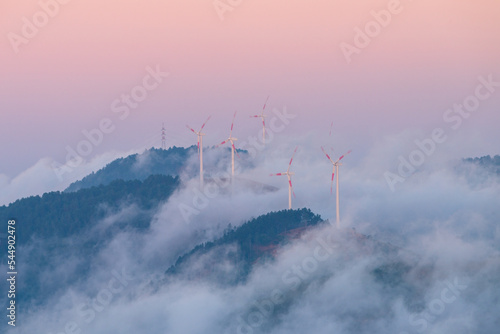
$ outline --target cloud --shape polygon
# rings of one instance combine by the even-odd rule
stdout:
[[[105,247],[92,257],[92,265],[87,276],[62,288],[63,292],[24,316],[21,326],[11,333],[31,333],[43,328],[58,334],[69,324],[76,323],[82,334],[118,332],[126,334],[145,330],[151,333],[386,333],[454,333],[467,332],[496,333],[498,327],[500,262],[500,230],[498,226],[500,185],[498,181],[475,183],[465,178],[450,164],[429,162],[406,180],[396,192],[390,191],[382,175],[390,163],[377,163],[381,152],[393,157],[406,150],[397,137],[377,144],[365,157],[347,157],[341,169],[341,230],[329,224],[315,228],[281,248],[273,260],[256,264],[247,280],[238,284],[221,284],[216,275],[199,275],[208,266],[221,275],[232,275],[239,269],[224,259],[228,251],[235,251],[233,244],[192,259],[180,275],[166,280],[162,274],[176,259],[196,245],[219,237],[230,222],[234,227],[252,218],[287,206],[287,179],[271,178],[267,174],[285,170],[295,145],[285,141],[268,148],[252,160],[254,166],[245,171],[244,178],[276,186],[278,191],[258,192],[237,181],[233,187],[223,183],[208,195],[199,192],[198,177],[183,176],[184,184],[167,201],[158,207],[148,231],[125,230],[111,235]],[[307,206],[325,218],[335,217],[334,196],[330,196],[331,165],[316,145],[302,145],[293,163],[295,192],[294,207]],[[109,227],[134,212],[134,208],[124,207],[121,211],[103,220]],[[197,211],[186,219],[179,209],[182,203]],[[109,294],[107,290],[120,287],[119,276],[127,284],[118,292]],[[54,263],[56,272],[64,275],[67,265]],[[189,168],[195,168],[198,160],[194,157]],[[208,185],[217,183],[207,179]]]
[[[76,168],[63,174],[61,180],[57,175],[54,169],[54,160],[50,158],[42,158],[37,163],[10,180],[6,175],[0,174],[0,205],[7,205],[18,199],[31,196],[41,195],[44,193],[54,191],[61,191],[65,189],[73,182],[77,181],[85,176],[102,168],[107,164],[116,159],[127,156],[137,152],[133,151],[127,152],[109,152],[96,156],[90,160],[83,163]]]

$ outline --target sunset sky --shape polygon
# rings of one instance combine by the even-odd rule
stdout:
[[[0,184],[6,184],[42,159],[65,163],[66,146],[74,147],[85,138],[81,131],[98,127],[102,119],[109,118],[115,127],[88,158],[110,151],[126,152],[130,150],[160,145],[161,123],[165,122],[168,146],[190,146],[196,141],[185,127],[186,123],[198,128],[209,115],[213,117],[206,129],[205,145],[215,145],[227,137],[232,115],[237,110],[235,135],[241,139],[256,134],[260,128],[259,122],[247,116],[259,113],[266,98],[270,94],[268,108],[286,109],[297,116],[283,135],[311,138],[318,133],[318,146],[328,135],[332,121],[336,142],[329,145],[355,149],[361,155],[368,154],[374,143],[408,131],[415,131],[425,137],[436,127],[449,128],[443,119],[443,112],[475,92],[479,77],[491,75],[500,83],[500,3],[496,0],[400,0],[399,10],[371,41],[348,61],[340,49],[341,43],[354,44],[356,26],[363,30],[375,17],[370,13],[387,9],[391,1],[316,0],[245,0],[220,16],[211,0],[147,0],[69,1],[56,11],[24,44],[13,46],[12,33],[23,37],[23,18],[43,20],[41,4],[55,2],[48,0],[4,1],[0,3],[1,116],[0,147]],[[500,87],[453,134],[447,144],[455,157],[461,157],[499,154]],[[143,82],[147,67],[160,69],[170,74],[123,120],[110,108],[113,102]]]

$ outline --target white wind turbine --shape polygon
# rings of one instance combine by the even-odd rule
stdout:
[[[332,162],[333,166],[332,176],[331,183],[331,193],[333,193],[333,185],[335,173],[337,175],[336,182],[336,217],[337,227],[339,227],[340,220],[339,211],[339,166],[343,165],[339,162],[348,154],[352,152],[350,150],[345,154],[340,157],[337,161],[333,161],[333,159],[328,154],[322,146],[321,148],[322,150],[328,159]]]
[[[265,118],[268,116],[264,114],[264,113],[269,97],[270,96],[268,96],[264,105],[262,111],[260,115],[254,115],[249,117],[252,118],[260,118],[262,119],[263,129],[263,144],[265,144],[266,126],[265,122]]]
[[[205,135],[202,131],[208,121],[211,117],[210,115],[205,122],[203,124],[199,131],[196,131],[192,128],[187,125],[186,126],[187,128],[197,135],[197,143],[198,151],[200,159],[200,186],[203,190],[204,183],[203,164],[203,136]]]
[[[229,142],[231,143],[232,165],[231,163],[232,169],[232,179],[234,178],[235,168],[235,151],[239,158],[239,156],[238,152],[236,150],[234,142],[238,140],[237,138],[232,137],[232,135],[234,124],[235,117],[237,112],[235,112],[233,116],[233,121],[232,121],[230,133],[229,138],[218,145],[216,146],[218,147],[223,145]]]
[[[292,172],[290,172],[291,165],[293,161],[294,156],[297,151],[298,147],[296,147],[293,154],[291,159],[290,160],[288,168],[286,172],[282,173],[270,174],[270,176],[281,176],[286,175],[288,179],[289,187],[289,209],[292,209],[292,192],[295,198],[295,192],[294,194],[291,178],[291,176],[295,174]]]

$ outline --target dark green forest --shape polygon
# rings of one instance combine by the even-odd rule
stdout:
[[[500,175],[500,155],[496,155],[493,157],[489,156],[478,157],[474,158],[470,158],[464,159],[464,162],[471,164],[474,164],[483,168],[489,172],[494,173],[498,175]]]
[[[19,276],[19,290],[23,292],[17,296],[20,302],[35,305],[42,303],[50,295],[58,293],[62,288],[85,278],[91,273],[92,259],[111,241],[116,234],[127,229],[147,229],[158,204],[168,199],[180,183],[178,178],[164,175],[151,175],[143,181],[135,180],[129,181],[117,180],[108,184],[68,193],[60,192],[52,192],[19,200],[9,205],[0,207],[0,220],[16,219],[17,265],[23,275]],[[57,263],[75,257],[80,260],[71,265],[64,276],[58,276],[56,280],[42,281],[39,274],[50,272],[51,263]],[[102,219],[129,205],[135,205],[136,209],[129,216],[120,218],[117,223],[100,230],[92,232]],[[6,252],[2,258],[2,263],[6,262]]]
[[[90,174],[79,181],[72,183],[64,192],[73,192],[85,188],[89,188],[93,186],[106,185],[115,180],[144,180],[151,175],[165,175],[178,176],[185,166],[188,156],[192,154],[196,153],[196,147],[183,148],[175,146],[167,150],[152,148],[143,152],[142,154],[135,154],[122,158],[116,159],[98,171]]]
[[[129,229],[148,229],[152,218],[159,204],[168,199],[181,184],[178,176],[159,175],[169,171],[177,175],[185,162],[192,149],[174,148],[167,150],[148,150],[146,156],[134,155],[114,161],[101,170],[88,176],[63,192],[51,192],[18,200],[7,206],[0,206],[0,220],[16,219],[16,240],[20,250],[17,260],[24,273],[18,283],[23,293],[18,300],[35,304],[43,303],[44,298],[59,291],[63,287],[85,279],[91,272],[92,260],[119,232]],[[320,224],[324,220],[307,209],[272,212],[251,220],[236,228],[229,225],[220,238],[199,245],[178,258],[175,264],[166,270],[166,280],[191,272],[188,278],[199,279],[212,276],[220,284],[236,284],[247,279],[255,263],[270,260],[281,247],[300,235],[307,228]],[[59,278],[58,282],[42,282],[38,275],[41,270],[49,270],[51,261],[60,260],[70,256],[84,259],[69,270],[67,276]],[[464,159],[461,168],[471,175],[476,172],[476,167],[470,169],[466,166],[479,166],[490,173],[500,174],[500,156]],[[374,270],[374,275],[382,281],[401,282],[408,268],[396,261],[389,266]],[[88,233],[106,218],[128,206],[136,206],[132,214],[118,218],[117,222],[96,234]],[[231,268],[237,268],[234,273],[220,277],[213,268],[217,264],[213,259],[231,262]],[[376,250],[388,255],[396,252],[393,246],[369,241]],[[192,272],[192,262],[209,260],[201,265],[203,270]],[[361,242],[368,242],[369,237],[352,234]],[[222,253],[218,256],[218,250],[229,249],[229,253]],[[142,171],[137,165],[143,158]],[[151,174],[160,170],[160,174]]]
[[[179,185],[178,177],[159,175],[151,175],[143,181],[135,180],[128,181],[116,180],[107,185],[102,185],[69,193],[61,192],[52,192],[46,193],[42,196],[34,196],[15,201],[8,206],[0,206],[0,220],[5,221],[12,219],[17,221],[17,241],[19,245],[28,243],[34,237],[41,239],[59,239],[66,238],[90,228],[107,215],[119,209],[122,205],[135,203],[142,210],[149,210],[155,207],[162,201],[167,199]],[[143,228],[148,226],[149,220],[134,221],[133,226]]]
[[[249,221],[237,228],[233,228],[228,226],[223,236],[216,240],[199,245],[188,253],[178,258],[175,264],[166,271],[166,275],[174,275],[182,272],[188,265],[190,259],[199,257],[221,246],[236,245],[238,250],[237,252],[231,255],[231,261],[236,265],[240,266],[241,272],[233,283],[235,283],[241,279],[245,279],[255,261],[267,258],[272,255],[273,250],[280,247],[295,236],[300,234],[304,230],[323,222],[321,217],[311,212],[311,210],[305,208],[298,210],[285,210],[277,212],[272,212]]]
[[[115,180],[144,180],[151,175],[162,175],[179,176],[182,172],[191,177],[198,175],[198,166],[188,165],[188,158],[192,155],[197,153],[197,146],[192,146],[187,148],[177,147],[174,146],[166,150],[153,148],[146,150],[140,154],[135,154],[122,158],[116,159],[101,169],[88,175],[82,179],[71,184],[64,192],[72,192],[93,186],[106,185]],[[245,166],[251,165],[248,159],[247,151],[237,149],[241,159],[240,162]],[[228,153],[224,159],[229,159],[230,155],[230,148],[217,149]],[[205,161],[205,169],[209,174],[210,168],[208,161]],[[205,148],[205,152],[216,149],[213,147],[209,148]]]

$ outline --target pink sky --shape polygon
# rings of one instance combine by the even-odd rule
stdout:
[[[83,137],[81,130],[96,127],[102,118],[111,118],[117,127],[92,154],[137,148],[159,134],[162,122],[166,123],[169,145],[185,146],[193,144],[193,139],[183,126],[188,123],[197,128],[210,113],[213,117],[205,143],[212,146],[225,138],[234,110],[239,110],[238,137],[245,137],[259,131],[259,125],[246,117],[259,112],[267,95],[271,95],[270,107],[286,107],[300,118],[286,130],[287,134],[306,134],[313,131],[328,132],[331,121],[335,121],[335,132],[359,151],[367,151],[375,140],[410,129],[420,129],[425,133],[443,125],[442,115],[445,110],[474,92],[478,76],[492,74],[500,81],[500,3],[495,0],[401,0],[402,9],[370,44],[347,63],[339,47],[342,42],[353,43],[355,26],[360,28],[373,19],[369,12],[385,9],[390,1],[278,0],[245,0],[221,21],[210,0],[121,1],[71,0],[31,39],[15,53],[7,36],[11,31],[20,35],[24,16],[30,19],[41,9],[38,1],[7,1],[0,4],[1,108],[0,154],[3,158],[0,173],[13,177],[45,157],[64,163],[66,145],[75,146]],[[458,144],[475,135],[474,142],[463,155],[498,154],[500,90],[460,129]],[[120,121],[110,108],[111,102],[142,82],[147,66],[157,66],[171,73],[126,120]]]

